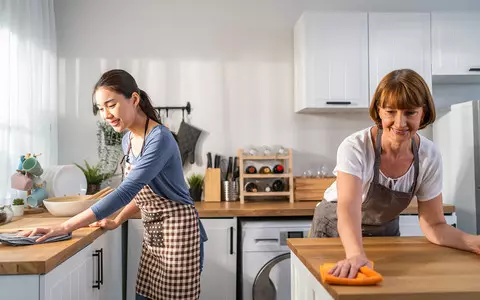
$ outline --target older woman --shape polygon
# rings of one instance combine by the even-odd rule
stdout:
[[[311,232],[312,237],[340,237],[346,253],[346,259],[341,261],[329,272],[336,276],[354,278],[360,267],[366,265],[371,267],[362,245],[362,236],[399,236],[399,215],[410,203],[415,195],[418,201],[419,219],[422,230],[429,241],[435,244],[474,252],[480,255],[480,237],[467,234],[447,224],[444,218],[442,207],[442,163],[441,156],[433,143],[425,137],[418,135],[417,131],[434,122],[436,116],[433,100],[427,85],[420,75],[410,69],[394,70],[385,76],[377,87],[370,108],[370,115],[376,124],[353,134],[347,137],[338,148],[337,163],[334,173],[337,177],[336,182],[325,191],[325,199],[316,208]]]

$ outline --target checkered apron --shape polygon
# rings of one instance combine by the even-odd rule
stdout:
[[[200,294],[200,235],[198,219],[194,206],[183,204],[160,197],[147,185],[146,185],[134,198],[136,204],[140,209],[145,230],[143,238],[142,251],[138,272],[136,287],[136,293],[153,300],[187,299],[198,299]],[[125,163],[125,177],[132,167],[129,163]]]

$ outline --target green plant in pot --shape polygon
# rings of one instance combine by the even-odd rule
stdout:
[[[81,169],[84,174],[86,178],[87,184],[87,190],[86,194],[91,195],[99,191],[100,189],[101,183],[112,176],[112,174],[104,173],[101,172],[101,169],[99,164],[94,166],[90,165],[86,160],[84,160],[85,164],[85,168],[75,163],[76,166]]]
[[[22,216],[24,213],[24,200],[21,198],[17,198],[13,200],[12,207],[13,215],[16,216]]]
[[[201,199],[203,188],[204,176],[200,174],[192,174],[191,176],[187,178],[187,180],[189,187],[189,191],[191,196],[194,201],[201,201]]]

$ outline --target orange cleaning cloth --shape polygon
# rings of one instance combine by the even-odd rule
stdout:
[[[320,266],[320,271],[322,282],[334,285],[351,285],[355,286],[370,285],[374,285],[382,281],[383,281],[383,276],[377,272],[370,268],[365,266],[361,267],[358,272],[356,277],[351,279],[349,278],[340,278],[327,273],[337,264],[335,263],[326,263]]]

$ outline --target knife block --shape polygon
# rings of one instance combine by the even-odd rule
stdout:
[[[204,182],[204,202],[221,202],[221,168],[207,168],[206,170]]]

